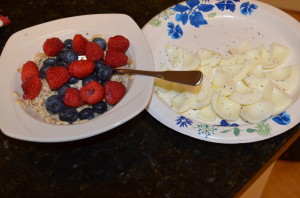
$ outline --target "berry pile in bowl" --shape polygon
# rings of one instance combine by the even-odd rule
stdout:
[[[130,67],[134,61],[125,54],[131,44],[127,38],[121,35],[116,35],[104,40],[100,34],[96,35],[89,39],[81,34],[77,34],[71,39],[67,39],[63,41],[59,38],[55,37],[49,38],[43,43],[43,51],[35,54],[34,61],[29,60],[20,68],[22,82],[21,87],[23,91],[23,96],[20,96],[16,91],[17,101],[24,108],[32,108],[37,112],[41,119],[48,123],[55,124],[71,124],[92,119],[104,113],[123,98],[129,85],[129,76],[125,75],[116,76],[112,76],[114,68],[121,67]]]
[[[151,50],[146,39],[138,25],[128,15],[118,14],[97,14],[72,17],[48,22],[19,31],[10,37],[3,50],[0,59],[0,78],[1,100],[0,127],[2,132],[8,136],[23,140],[39,142],[60,142],[76,140],[100,134],[116,127],[131,119],[145,109],[148,104],[152,94],[153,84],[153,77],[114,74],[114,69],[119,67],[143,70],[154,70],[153,60]]]

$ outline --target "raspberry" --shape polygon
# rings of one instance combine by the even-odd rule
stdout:
[[[118,103],[123,97],[125,95],[126,89],[124,85],[120,82],[114,81],[109,81],[104,84],[105,95],[105,101],[109,104],[114,105]]]
[[[102,59],[104,55],[104,53],[100,46],[97,43],[93,42],[88,42],[86,46],[86,50],[85,52],[87,60],[88,60],[94,61]]]
[[[54,38],[50,38],[45,41],[43,45],[43,49],[45,54],[49,56],[55,56],[63,49],[64,45],[63,43],[59,38],[53,37]]]
[[[110,66],[114,68],[126,65],[128,60],[128,58],[126,54],[122,52],[114,50],[107,50],[106,53],[104,61],[104,64]]]
[[[66,67],[62,66],[54,66],[50,68],[46,71],[46,79],[48,83],[50,88],[53,89],[57,89],[61,87],[69,81],[71,77],[70,73]]]
[[[11,22],[9,18],[2,15],[0,15],[0,21],[2,21],[4,27],[5,26],[6,26],[10,24]]]
[[[100,83],[96,81],[92,81],[88,83],[80,89],[80,95],[83,101],[90,105],[95,104],[101,101],[104,97],[104,89]]]
[[[69,70],[72,76],[78,78],[83,78],[88,76],[94,72],[95,67],[93,62],[89,60],[76,60],[78,61],[74,61],[68,66],[69,68]]]
[[[128,39],[120,35],[117,35],[113,37],[110,37],[107,44],[108,44],[108,49],[115,50],[123,52],[127,52],[126,51],[129,47],[130,44]]]
[[[88,42],[88,40],[80,34],[76,34],[73,38],[72,45],[74,51],[79,55],[84,55],[85,53],[86,46]]]
[[[63,102],[66,106],[71,107],[72,107],[76,108],[81,106],[85,103],[84,102],[80,96],[80,91],[78,89],[74,88],[67,88],[65,93],[63,97]]]
[[[23,82],[21,86],[24,93],[23,95],[23,99],[27,100],[28,99],[32,100],[33,99],[38,96],[42,88],[42,86],[41,79],[39,77],[33,76],[31,77],[26,78],[24,82]]]
[[[21,77],[22,82],[23,82],[28,78],[33,76],[38,77],[40,77],[40,73],[38,68],[35,62],[31,61],[27,61],[23,66],[22,68]]]

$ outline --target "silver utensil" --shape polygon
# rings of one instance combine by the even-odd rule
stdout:
[[[145,71],[141,70],[123,69],[115,69],[114,72],[114,74],[134,74],[145,75],[150,76],[177,83],[179,83],[192,86],[196,86],[200,84],[203,78],[203,73],[200,71],[195,70],[191,71]]]

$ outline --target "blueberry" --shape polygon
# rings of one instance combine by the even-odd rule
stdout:
[[[107,81],[110,80],[113,72],[113,69],[109,66],[104,65],[102,66],[98,69],[98,75],[97,73],[99,81],[103,82],[102,83]]]
[[[69,64],[74,61],[78,60],[78,56],[76,52],[70,49],[66,49],[68,50],[65,50],[63,55],[63,59],[66,64]]]
[[[51,67],[53,66],[49,64],[47,65],[43,65],[40,69],[40,77],[43,79],[47,78],[46,77],[46,71]]]
[[[56,66],[60,66],[69,67],[67,66],[69,65],[64,62],[58,62]]]
[[[57,92],[58,92],[58,95],[63,96],[67,88],[70,88],[70,85],[66,84],[64,85],[60,88],[59,88]]]
[[[71,78],[68,83],[71,84],[75,84],[80,80],[78,78],[72,77]]]
[[[83,86],[92,81],[98,81],[98,77],[96,75],[92,74],[93,75],[90,75],[86,77],[82,80],[82,84]]]
[[[66,107],[63,102],[61,96],[57,95],[53,95],[51,96],[46,99],[45,106],[47,111],[53,114],[56,114],[65,109]]]
[[[102,60],[96,60],[98,61],[94,61],[95,71],[98,71],[100,67],[102,67],[104,65],[104,61]]]
[[[57,64],[59,62],[63,62],[64,60],[64,51],[62,51],[60,52],[56,55]]]
[[[92,107],[94,111],[95,112],[99,114],[104,114],[102,113],[106,112],[108,107],[107,108],[107,103],[103,101],[101,101],[97,103],[92,106]]]
[[[78,116],[78,112],[76,108],[67,108],[59,112],[59,118],[62,122],[63,121],[67,122],[71,124],[75,121],[77,120]]]
[[[67,49],[72,49],[72,39],[66,39],[64,42],[64,48]]]
[[[45,61],[44,59],[43,66],[49,65],[52,66],[55,66],[57,63],[58,62],[56,58],[47,58]]]
[[[95,38],[91,41],[96,43],[104,50],[106,50],[106,41],[102,38]]]
[[[89,120],[94,118],[94,110],[91,108],[85,108],[83,109],[79,112],[78,116],[80,120],[89,119]]]

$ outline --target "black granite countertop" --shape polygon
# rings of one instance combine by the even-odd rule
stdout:
[[[172,130],[162,124],[150,115],[147,111],[144,111],[126,123],[105,133],[86,139],[63,143],[39,143],[27,142],[10,138],[0,133],[0,198],[11,197],[163,197],[167,198],[176,197],[234,197],[237,193],[239,194],[248,186],[275,160],[299,137],[298,126],[280,135],[260,142],[230,145],[218,144],[197,140],[183,135]],[[141,28],[154,16],[168,7],[180,2],[173,0],[153,0],[145,1],[131,0],[115,1],[83,0],[79,1],[73,0],[52,1],[42,0],[38,1],[18,0],[1,0],[0,14],[9,17],[12,22],[9,26],[0,28],[0,50],[1,52],[8,38],[14,33],[22,29],[45,22],[65,17],[88,14],[105,13],[124,13],[130,15]]]

